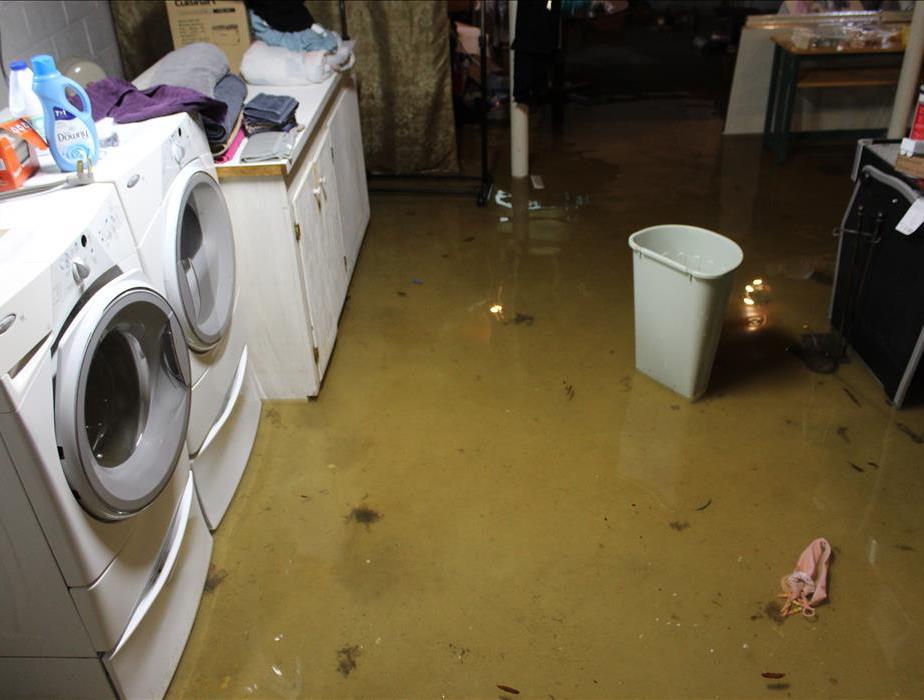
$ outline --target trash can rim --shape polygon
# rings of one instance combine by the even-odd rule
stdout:
[[[732,272],[739,267],[743,260],[743,251],[737,243],[727,237],[705,228],[684,224],[661,224],[644,228],[631,234],[628,241],[630,247],[639,254],[657,261],[671,268],[699,279],[718,279]],[[684,228],[698,231],[719,239],[733,247],[736,252],[737,261],[725,271],[714,273],[706,273],[694,270],[637,243],[635,239],[649,231],[663,228]]]

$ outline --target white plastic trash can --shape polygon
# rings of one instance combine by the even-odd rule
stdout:
[[[706,229],[683,225],[658,225],[632,233],[629,240],[633,255],[636,369],[692,400],[698,398],[707,388],[731,288],[733,273],[743,260],[742,248],[728,238]]]

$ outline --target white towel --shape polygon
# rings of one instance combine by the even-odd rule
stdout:
[[[335,53],[320,51],[303,52],[290,50],[282,47],[270,46],[263,42],[256,41],[252,43],[243,56],[241,64],[241,74],[247,83],[255,85],[295,85],[324,82],[335,72],[349,69],[353,64],[352,41],[341,42],[340,49]]]

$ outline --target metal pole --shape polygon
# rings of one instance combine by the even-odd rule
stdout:
[[[489,107],[488,103],[487,64],[486,25],[486,1],[482,0],[480,4],[480,25],[479,46],[481,94],[480,114],[481,148],[481,177],[483,187],[488,179],[488,169],[487,165],[488,151],[487,114]]]
[[[924,3],[916,2],[914,8],[908,39],[903,60],[888,131],[888,139],[896,139],[905,136],[910,113],[917,96],[917,82],[924,54]]]
[[[510,120],[511,142],[511,175],[515,178],[529,176],[529,135],[528,131],[529,115],[528,106],[517,103],[514,98],[514,71],[515,53],[512,47],[516,34],[517,0],[510,0],[509,4],[510,64]]]
[[[346,9],[345,0],[339,0],[339,12],[341,27],[341,36],[344,41],[349,39],[347,28]]]

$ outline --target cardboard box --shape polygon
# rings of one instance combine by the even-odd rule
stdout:
[[[214,44],[223,50],[228,60],[232,72],[239,73],[240,65],[244,53],[251,44],[250,30],[247,11],[243,0],[165,0],[174,48],[179,48],[195,42],[206,42]]]

